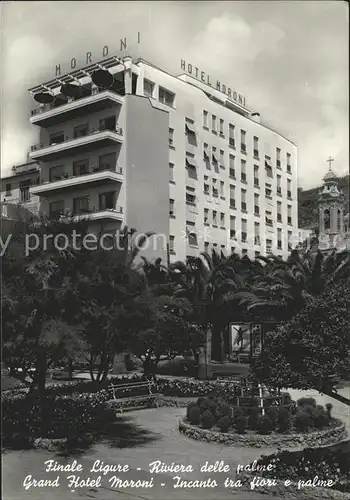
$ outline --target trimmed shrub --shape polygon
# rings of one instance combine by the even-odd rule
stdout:
[[[250,414],[248,422],[249,424],[249,428],[256,430],[258,426],[258,420],[261,415],[261,408],[257,406],[253,408],[252,407]]]
[[[286,432],[290,430],[292,422],[291,415],[287,408],[283,407],[280,407],[278,412],[277,423],[278,431],[281,432]]]
[[[308,404],[304,404],[306,405],[299,406],[298,411],[303,411],[307,413],[311,416],[315,410],[316,408],[316,406],[312,406]]]
[[[228,416],[230,419],[231,413],[231,408],[226,402],[222,401],[220,401],[217,408],[217,413],[219,418],[226,416]]]
[[[279,413],[279,411],[278,407],[270,407],[267,412],[267,414],[271,421],[271,427],[272,429],[276,429],[277,425],[277,421]]]
[[[309,413],[299,409],[296,414],[294,421],[294,425],[297,430],[301,432],[305,432],[311,427],[312,423],[312,419],[310,414]]]
[[[208,410],[211,404],[211,400],[208,398],[199,398],[197,402],[198,405],[200,409],[201,413],[203,413],[207,410]]]
[[[194,425],[198,425],[200,424],[201,416],[200,408],[196,405],[188,409],[187,416],[189,422]]]
[[[216,400],[210,400],[209,404],[208,409],[213,416],[216,417],[218,416],[218,410],[219,406]]]
[[[309,406],[316,407],[316,400],[313,398],[307,398],[303,397],[305,398],[299,398],[301,399],[297,400],[297,405],[300,407]]]
[[[272,424],[271,420],[268,415],[259,415],[257,421],[257,429],[259,434],[270,434],[272,430]]]
[[[221,432],[227,433],[229,429],[230,425],[230,420],[229,416],[225,415],[226,416],[222,416],[217,423],[218,426]]]
[[[247,419],[246,417],[242,415],[243,416],[238,416],[235,421],[235,426],[237,433],[242,434],[243,434],[246,432],[247,426]]]
[[[211,429],[214,425],[216,422],[216,420],[212,413],[208,410],[205,410],[202,414],[201,419],[201,423],[204,429]]]
[[[317,405],[313,410],[311,414],[313,426],[318,429],[321,429],[325,427],[329,424],[329,417],[325,409],[321,405]]]
[[[191,402],[187,405],[186,416],[187,420],[189,420],[189,413],[191,409],[191,408],[196,407],[198,407],[197,403],[193,402]]]
[[[329,419],[333,418],[331,416],[331,412],[333,408],[333,405],[330,403],[328,403],[324,406],[326,406],[326,409],[328,416]]]

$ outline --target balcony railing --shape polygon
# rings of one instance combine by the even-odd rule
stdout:
[[[112,214],[123,214],[123,207],[121,206],[116,205],[112,208],[105,207],[103,205],[96,207],[97,206],[83,208],[77,211],[72,211],[69,215],[75,217],[79,217],[83,218],[85,216],[88,218],[92,215],[98,214],[102,212],[109,212]],[[63,215],[63,217],[66,217],[67,215]]]
[[[82,99],[96,95],[103,92],[106,92],[106,89],[101,88],[101,89],[97,87],[98,88],[95,88],[90,92],[86,95],[81,96],[81,97],[66,101],[63,101],[59,104],[51,104],[53,103],[43,105],[35,108],[31,110],[31,116],[36,116],[45,112],[53,110],[59,108],[72,102],[76,102]],[[108,92],[111,92],[122,97],[122,96],[113,90],[108,88]]]
[[[122,167],[121,167],[117,165],[116,167],[108,167],[108,168],[100,166],[92,167],[91,171],[88,171],[82,174],[76,174],[70,175],[66,172],[64,172],[58,175],[53,176],[49,181],[42,180],[41,179],[40,184],[46,184],[63,180],[66,180],[80,178],[88,176],[94,173],[102,172],[104,171],[108,171],[122,175],[123,171]]]
[[[63,144],[71,141],[75,141],[86,137],[90,137],[97,134],[97,133],[101,133],[110,131],[122,136],[123,134],[123,129],[120,127],[111,128],[101,127],[96,127],[98,128],[93,128],[91,132],[86,134],[86,135],[79,137],[70,137],[65,135],[63,140],[59,140],[58,142],[52,142],[48,144],[44,144],[42,143],[34,145],[31,146],[31,152],[32,152],[61,144]]]

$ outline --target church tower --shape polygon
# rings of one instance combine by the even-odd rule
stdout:
[[[329,170],[323,178],[324,184],[320,192],[317,202],[318,202],[319,224],[319,237],[320,247],[325,250],[331,250],[335,248],[339,249],[343,246],[345,233],[344,222],[344,218],[345,198],[343,193],[338,188],[338,179],[331,168],[331,163],[334,159],[330,158],[327,160],[329,163]]]

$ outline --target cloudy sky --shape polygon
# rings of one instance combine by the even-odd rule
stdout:
[[[1,65],[2,69],[1,116],[1,155],[2,175],[6,175],[14,164],[25,162],[29,146],[37,142],[38,133],[35,127],[29,125],[29,113],[35,104],[26,89],[53,78],[56,63],[68,72],[70,58],[76,57],[78,65],[83,65],[85,52],[92,51],[94,61],[101,59],[102,46],[108,45],[111,53],[118,55],[120,37],[127,36],[129,49],[135,47],[135,54],[175,74],[180,73],[180,58],[186,59],[245,95],[249,107],[260,112],[265,122],[295,142],[299,148],[299,185],[306,188],[318,185],[327,168],[326,159],[329,155],[335,157],[334,170],[340,175],[346,173],[349,165],[348,87],[349,83],[348,26],[348,2],[338,1],[292,1],[160,2],[81,2],[34,2],[6,1],[1,4]],[[139,30],[143,39],[136,53],[136,37]]]

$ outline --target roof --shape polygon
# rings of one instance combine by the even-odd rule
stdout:
[[[323,179],[325,181],[337,180],[338,178],[336,174],[330,169],[325,175]]]

